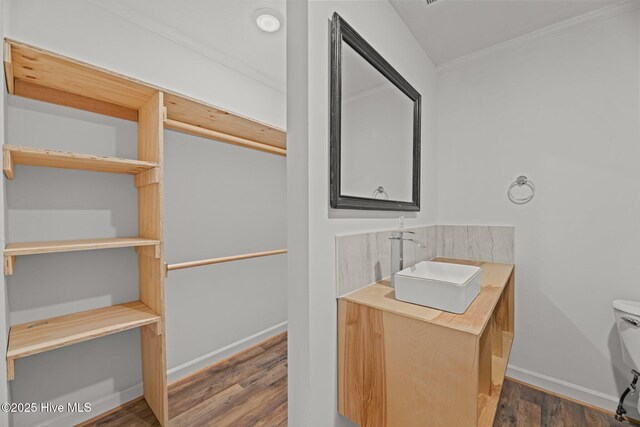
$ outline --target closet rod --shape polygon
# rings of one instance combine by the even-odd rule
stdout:
[[[167,264],[166,267],[167,273],[170,271],[175,270],[208,265],[229,262],[253,258],[284,254],[288,252],[285,248],[280,250],[276,250],[261,252],[217,258],[172,264]]]
[[[286,149],[281,148],[238,137],[220,132],[193,125],[171,119],[165,119],[164,123],[164,127],[170,129],[194,135],[216,140],[261,151],[279,155],[286,156]]]

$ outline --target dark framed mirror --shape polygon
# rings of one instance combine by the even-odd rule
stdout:
[[[403,211],[420,211],[421,95],[360,35],[339,15],[335,12],[332,18],[331,39],[330,126],[330,207],[337,209],[349,209]]]

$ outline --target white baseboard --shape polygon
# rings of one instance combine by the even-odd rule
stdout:
[[[572,399],[600,408],[605,411],[614,413],[618,405],[618,401],[619,397],[609,395],[565,381],[542,374],[518,367],[512,365],[508,365],[506,375],[515,379]],[[629,398],[628,403],[624,405],[628,411],[628,415],[634,418],[638,416],[635,398]]]
[[[170,384],[202,369],[216,363],[278,334],[287,330],[287,323],[286,321],[269,328],[205,355],[168,370],[168,383]]]
[[[33,427],[66,427],[75,425],[88,420],[113,409],[119,406],[143,395],[143,386],[141,382],[131,387],[111,394],[95,401],[91,402],[91,412],[85,413],[64,413],[37,424]]]
[[[231,356],[287,330],[287,322],[285,321],[255,334],[233,343],[220,349],[183,364],[168,370],[168,383],[174,382]],[[33,427],[66,427],[86,421],[143,395],[143,384],[139,383],[129,388],[117,392],[90,403],[92,408],[91,413],[66,413],[38,424]]]

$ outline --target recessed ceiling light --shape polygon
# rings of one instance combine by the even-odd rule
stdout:
[[[261,30],[269,33],[276,32],[280,27],[280,20],[273,14],[267,12],[263,12],[258,14],[256,18],[256,24]]]

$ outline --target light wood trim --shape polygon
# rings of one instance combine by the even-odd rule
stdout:
[[[503,353],[504,353],[502,336],[503,332],[503,328],[500,310],[503,304],[499,303],[491,319],[490,326],[490,332],[492,335],[492,354],[499,357],[503,357]]]
[[[478,427],[489,427],[493,426],[503,384],[512,344],[513,336],[510,332],[503,332],[502,337],[503,345],[502,345],[504,353],[503,357],[495,356],[492,357],[492,371],[491,390],[490,395],[481,392],[478,399],[479,408]]]
[[[16,243],[12,243],[8,244],[4,251],[4,256],[18,256],[49,253],[66,252],[92,250],[129,247],[159,245],[159,240],[131,237],[129,238],[115,238],[97,239],[75,240],[34,242]]]
[[[159,336],[164,334],[164,321],[161,320],[161,321],[151,324],[148,325],[149,330],[156,336]]]
[[[160,169],[156,167],[157,168],[150,169],[139,173],[135,175],[134,182],[136,187],[141,187],[147,185],[158,183],[160,179],[159,175],[160,173]]]
[[[7,363],[7,381],[11,381],[15,379],[15,360],[13,359],[8,359],[6,363]]]
[[[265,152],[282,156],[286,156],[286,149],[275,147],[268,145],[243,138],[189,124],[170,119],[167,119],[164,124],[165,128],[178,131],[193,135],[207,138]]]
[[[5,76],[7,89],[9,94],[14,94],[14,77],[12,59],[11,47],[9,43],[5,41],[4,44],[3,60],[4,64]]]
[[[70,93],[65,91],[44,86],[21,80],[15,80],[15,95],[63,106],[69,107],[130,121],[138,121],[138,114],[137,110],[131,108],[100,100],[78,94]]]
[[[3,170],[5,175],[8,180],[13,180],[14,176],[14,161],[11,150],[10,150],[3,146]]]
[[[82,170],[97,172],[104,172],[135,175],[151,170],[155,169],[158,165],[154,163],[128,159],[60,151],[54,150],[8,145],[3,145],[4,160],[4,172],[8,179],[13,179],[13,165],[18,164],[32,166]]]
[[[168,264],[165,270],[170,271],[201,266],[236,261],[254,258],[276,255],[288,253],[286,249],[279,250],[276,250],[239,255],[217,258],[172,264]]]
[[[490,322],[484,333],[491,336],[493,343],[491,353],[491,386],[489,392],[479,386],[479,410],[478,427],[489,427],[493,425],[509,359],[514,336],[513,332],[514,318],[514,305],[515,267],[509,277],[496,307],[493,312]]]
[[[88,340],[157,322],[161,320],[160,316],[140,301],[133,302],[46,319],[13,326],[10,328],[7,356],[8,360],[21,358]]]
[[[145,399],[162,426],[169,426],[165,335],[163,331],[165,306],[164,299],[164,251],[163,242],[164,238],[163,227],[163,126],[164,94],[157,90],[150,99],[139,109],[138,140],[138,156],[140,160],[156,163],[160,166],[151,173],[153,179],[137,179],[137,185],[145,181],[146,185],[138,186],[138,230],[142,237],[160,240],[157,257],[151,257],[141,253],[139,257],[139,280],[140,300],[163,317],[163,324],[157,327],[147,326],[141,328],[142,373]]]
[[[479,369],[478,384],[478,392],[489,395],[491,394],[492,380],[492,353],[493,339],[494,335],[492,331],[493,328],[486,328],[479,340],[479,361],[478,365]]]
[[[136,251],[139,255],[158,259],[161,257],[160,245],[156,245],[154,246],[146,246],[136,247],[135,249]]]
[[[4,274],[7,276],[13,275],[14,270],[16,261],[16,257],[14,256],[6,256],[5,254],[4,259]]]
[[[508,283],[503,294],[503,298],[505,302],[505,308],[503,312],[503,323],[505,330],[513,334],[515,331],[515,279],[516,271],[515,273],[515,266]]]

